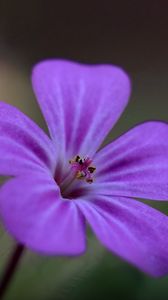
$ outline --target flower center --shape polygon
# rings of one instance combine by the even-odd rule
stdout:
[[[88,183],[92,183],[93,181],[93,173],[94,173],[96,169],[95,166],[92,165],[92,160],[88,157],[82,158],[78,155],[69,161],[70,165],[71,163],[71,169],[74,173],[76,179],[84,180]]]
[[[86,189],[86,185],[83,185],[82,182],[88,183],[89,184],[93,183],[94,179],[94,173],[96,169],[94,165],[92,165],[92,161],[93,160],[88,157],[81,157],[77,154],[73,159],[69,160],[70,167],[69,171],[62,182],[59,184],[61,192],[63,198],[68,198],[72,199],[73,198],[77,198],[83,194]]]

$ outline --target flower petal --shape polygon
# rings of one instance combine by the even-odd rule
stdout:
[[[73,201],[66,201],[61,199],[60,192],[58,187],[52,177],[45,173],[34,172],[25,177],[19,177],[12,179],[3,186],[0,193],[0,213],[3,221],[8,232],[14,236],[18,241],[33,250],[41,253],[55,255],[74,255],[81,254],[85,249],[85,227],[84,218],[78,208]]]
[[[69,159],[78,154],[92,156],[100,145],[109,131],[121,114],[127,103],[130,92],[130,84],[127,75],[120,69],[114,66],[103,65],[93,66],[88,66],[70,62],[58,60],[45,61],[37,65],[34,70],[32,79],[34,90],[46,121],[52,138],[60,147],[61,154],[68,153]]]
[[[32,170],[39,168],[48,168],[54,172],[56,161],[56,150],[53,145],[51,141],[48,137],[35,123],[14,107],[10,105],[0,102],[0,175],[15,175],[23,173]]]
[[[128,132],[115,141],[113,142],[96,154],[94,161],[97,168],[97,174],[94,186],[98,193],[109,195],[117,195],[159,200],[168,200],[168,128],[168,124],[161,122],[146,122],[146,123],[139,125]]]
[[[168,273],[168,240],[167,236],[168,222],[168,217],[156,210],[146,205],[135,200],[124,197],[105,197],[98,196],[96,200],[90,199],[90,201],[79,201],[78,204],[81,210],[98,238],[107,248],[134,265],[143,271],[155,276],[160,276]]]

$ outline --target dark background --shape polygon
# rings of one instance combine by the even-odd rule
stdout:
[[[115,137],[134,125],[145,120],[156,119],[168,121],[168,2],[151,0],[111,1],[42,1],[0,0],[0,100],[8,102],[18,107],[32,118],[45,129],[45,123],[39,111],[31,88],[30,77],[32,66],[40,60],[53,57],[70,59],[86,63],[107,63],[119,65],[125,69],[131,77],[133,90],[130,103],[119,122],[109,136],[108,140]],[[98,299],[161,300],[168,299],[168,277],[157,279],[150,278],[107,252],[91,235],[89,239],[89,248],[87,254],[83,257],[74,259],[60,258],[42,258],[33,253],[26,252],[16,276],[6,296],[6,300],[25,299],[59,300]],[[0,244],[0,268],[3,268],[14,242],[6,235],[2,228]],[[168,204],[149,203],[164,211],[168,211]]]

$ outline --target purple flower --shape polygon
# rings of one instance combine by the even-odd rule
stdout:
[[[134,199],[138,198],[168,200],[168,125],[162,122],[147,122],[137,126],[107,146],[97,151],[110,129],[116,122],[126,105],[130,92],[130,83],[125,73],[117,67],[104,65],[98,66],[86,66],[64,61],[51,60],[40,63],[36,66],[33,73],[33,87],[49,129],[50,138],[31,120],[15,108],[5,103],[0,102],[0,174],[13,177],[1,187],[0,200],[0,208],[1,216],[7,230],[21,243],[33,250],[42,253],[52,255],[80,255],[86,250],[86,222],[88,222],[101,243],[114,253],[151,275],[158,276],[168,273],[168,217],[156,210]]]

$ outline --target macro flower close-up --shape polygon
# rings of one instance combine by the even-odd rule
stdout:
[[[49,136],[32,121],[16,108],[8,104],[0,102],[0,175],[12,177],[0,189],[0,212],[3,223],[6,229],[19,243],[36,252],[47,255],[60,255],[71,256],[83,254],[87,249],[86,227],[88,223],[98,239],[106,248],[143,271],[153,276],[160,276],[168,273],[168,217],[162,213],[138,200],[138,199],[161,200],[168,200],[168,124],[158,121],[149,121],[136,126],[106,146],[101,147],[105,138],[120,116],[127,104],[130,93],[130,84],[128,76],[118,67],[107,65],[86,65],[60,60],[50,60],[39,63],[33,70],[32,79],[33,88],[48,128]]]

